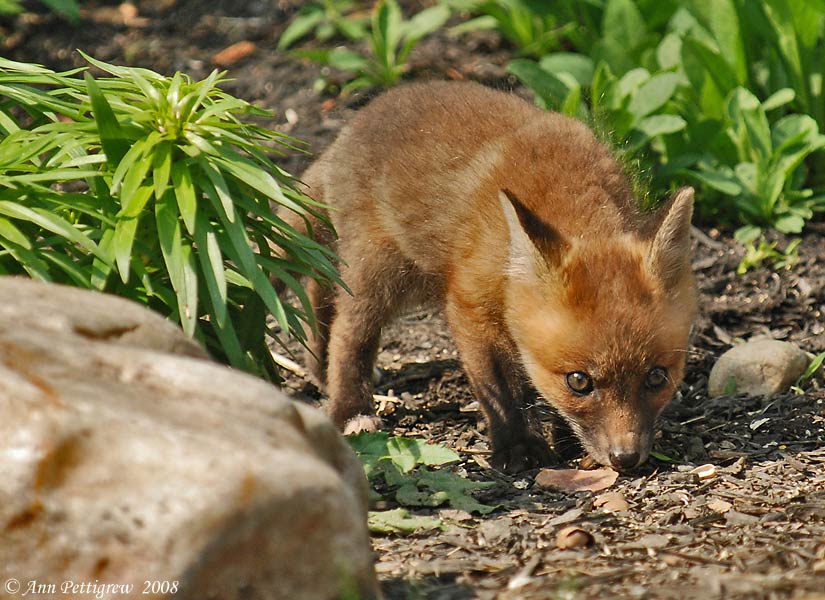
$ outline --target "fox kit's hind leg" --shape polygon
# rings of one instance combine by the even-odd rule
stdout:
[[[493,324],[498,317],[492,317],[483,306],[476,303],[470,297],[451,294],[447,298],[446,315],[464,367],[474,392],[486,415],[492,448],[492,465],[497,469],[514,472],[549,464],[553,458],[548,443],[540,433],[532,430],[528,422],[529,402],[535,401],[535,394],[527,383],[526,375],[522,373],[509,340],[501,340],[500,327]]]

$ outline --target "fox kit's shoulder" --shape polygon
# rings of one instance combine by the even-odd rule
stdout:
[[[577,120],[537,108],[520,97],[468,82],[435,82],[402,86],[376,99],[358,114],[322,159],[329,174],[367,188],[381,188],[381,200],[402,211],[408,206],[420,211],[445,209],[434,197],[447,196],[456,199],[448,208],[450,214],[462,222],[470,212],[501,225],[497,196],[498,189],[509,189],[540,219],[553,222],[560,230],[579,234],[589,231],[603,235],[605,228],[615,229],[630,226],[638,216],[637,205],[621,166],[586,126]]]

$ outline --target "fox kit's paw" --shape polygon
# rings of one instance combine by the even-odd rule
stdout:
[[[383,423],[380,417],[373,415],[357,415],[346,422],[343,429],[343,434],[346,435],[356,434],[364,432],[373,433],[378,431],[382,428]]]
[[[530,435],[508,446],[495,450],[492,456],[491,464],[495,469],[512,474],[531,469],[548,465],[554,463],[554,456],[547,442],[543,437],[536,435]]]

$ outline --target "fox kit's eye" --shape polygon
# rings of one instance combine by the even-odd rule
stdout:
[[[659,367],[657,366],[649,371],[645,379],[645,385],[650,389],[658,389],[664,386],[668,379],[668,375],[667,370],[663,367]]]
[[[567,373],[566,380],[567,384],[571,391],[578,395],[587,395],[591,393],[594,388],[592,379],[587,373],[580,371]]]

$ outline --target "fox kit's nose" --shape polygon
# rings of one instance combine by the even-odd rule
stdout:
[[[638,464],[640,456],[638,451],[631,452],[611,451],[609,457],[611,465],[618,470],[627,470],[633,468]]]

